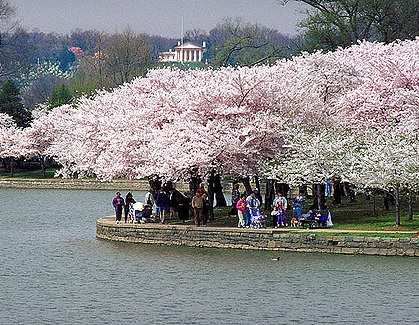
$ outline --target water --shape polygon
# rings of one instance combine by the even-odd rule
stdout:
[[[286,253],[156,246],[108,242],[95,239],[95,222],[97,218],[113,214],[111,203],[115,191],[37,190],[0,189],[0,299],[0,324],[419,324],[419,259],[394,257],[351,256],[320,254]],[[144,193],[134,193],[135,199],[143,198]],[[279,261],[270,260],[279,255]]]

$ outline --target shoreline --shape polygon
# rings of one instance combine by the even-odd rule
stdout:
[[[132,191],[146,191],[149,186],[148,180],[121,180],[103,181],[95,179],[73,179],[51,178],[42,179],[24,178],[0,178],[0,188],[35,189],[62,189],[71,190],[75,189],[98,190],[109,190]],[[182,183],[177,183],[176,188],[182,191],[187,189],[189,185]]]
[[[355,255],[355,254],[366,255],[393,256],[419,257],[419,238],[401,238],[358,236],[330,235],[324,235],[325,229],[312,230],[298,229],[273,228],[261,229],[225,227],[197,227],[189,225],[134,224],[129,223],[115,224],[114,216],[96,220],[96,237],[100,239],[131,243],[185,246],[191,247],[222,248],[279,251],[327,253]],[[331,229],[329,233],[338,233],[341,232]],[[380,233],[375,230],[370,233]],[[369,231],[362,231],[363,234]],[[389,234],[393,232],[383,232]],[[416,232],[406,232],[414,234]]]

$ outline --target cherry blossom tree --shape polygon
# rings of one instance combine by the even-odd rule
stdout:
[[[326,54],[321,60],[315,58],[318,54],[309,57],[308,63],[303,60],[300,69],[307,75],[311,75],[310,68],[314,60],[320,74],[314,74],[316,79],[314,87],[309,83],[301,85],[301,92],[311,93],[306,99],[299,95],[300,104],[296,103],[297,110],[303,111],[310,106],[317,112],[316,118],[304,123],[303,119],[292,119],[294,124],[284,135],[286,149],[278,155],[276,161],[269,161],[265,166],[264,172],[277,174],[292,184],[320,181],[337,173],[360,188],[371,186],[386,190],[405,184],[412,188],[417,181],[417,166],[413,162],[418,161],[417,140],[419,119],[418,100],[418,40],[384,45],[364,42],[348,49]],[[332,80],[347,80],[344,84],[334,88]],[[404,179],[401,184],[400,173]],[[393,162],[399,167],[394,168]],[[322,86],[324,92],[319,92]]]
[[[412,163],[418,158],[416,148],[419,118],[418,55],[419,40],[393,43],[388,45],[364,42],[344,50],[326,53],[305,54],[290,60],[282,60],[271,66],[224,68],[217,70],[188,70],[166,69],[152,70],[143,78],[138,78],[111,91],[101,91],[93,98],[81,98],[74,107],[66,106],[55,108],[43,122],[33,122],[32,137],[36,139],[36,130],[49,130],[48,136],[39,131],[45,143],[39,143],[39,151],[54,157],[64,166],[60,173],[64,177],[93,175],[105,180],[121,177],[133,179],[158,176],[166,180],[188,180],[194,177],[206,179],[219,175],[245,179],[250,176],[276,177],[295,185],[306,183],[317,184],[336,174],[362,188],[373,185],[381,188],[400,183],[393,173],[388,174],[386,183],[373,183],[386,164],[371,165],[370,155],[380,156],[377,150],[387,145],[405,173],[403,184],[416,184],[417,166]],[[403,156],[400,149],[407,145],[406,141],[414,144]],[[375,144],[373,139],[380,139],[383,144]]]
[[[12,117],[6,114],[0,113],[0,157],[3,161],[3,165],[9,165],[10,169],[10,175],[13,176],[14,174],[14,160],[22,156],[21,152],[22,130],[21,128],[17,127]]]

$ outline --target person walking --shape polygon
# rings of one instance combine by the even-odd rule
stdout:
[[[116,218],[116,224],[119,224],[121,221],[122,215],[122,211],[125,205],[124,200],[121,196],[121,194],[120,192],[116,192],[116,196],[113,200],[112,203],[115,210]]]
[[[194,220],[195,226],[200,226],[202,221],[203,221],[203,209],[204,201],[202,197],[202,195],[200,191],[197,191],[195,196],[192,198],[192,202],[191,203],[194,213]]]

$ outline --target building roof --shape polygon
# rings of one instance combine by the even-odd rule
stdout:
[[[187,41],[189,42],[184,43],[183,45],[179,45],[175,47],[175,51],[177,49],[202,49],[203,47],[194,43]]]

